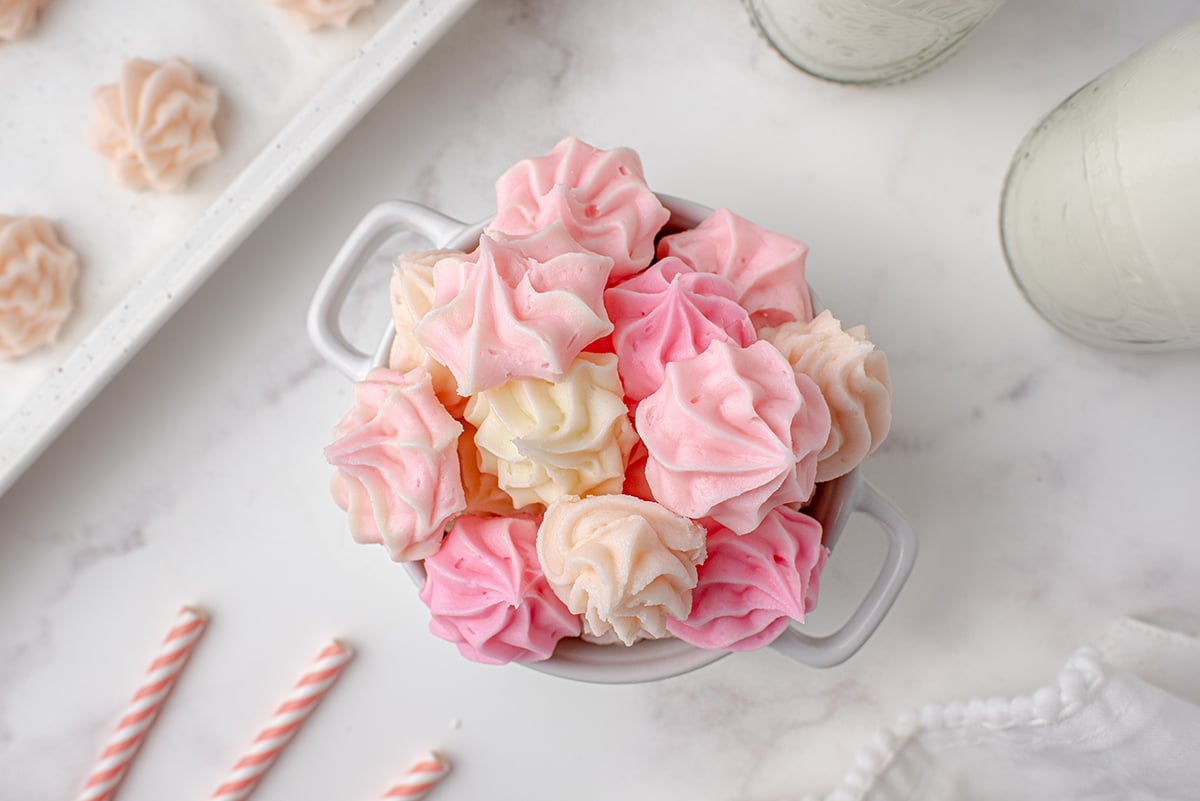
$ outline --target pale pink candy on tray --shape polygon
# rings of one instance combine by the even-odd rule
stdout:
[[[580,618],[569,611],[551,589],[540,568],[536,550],[538,519],[524,516],[488,517],[458,516],[440,551],[424,561],[427,578],[419,596],[432,612],[431,633],[456,644],[463,656],[482,663],[502,664],[514,661],[541,661],[550,657],[561,638],[579,636],[581,628]]]
[[[220,149],[212,124],[218,108],[218,90],[202,81],[188,64],[175,57],[160,64],[135,58],[124,65],[118,82],[100,87],[94,93],[94,117],[87,139],[95,150],[111,161],[114,175],[121,184],[134,189],[150,188],[162,192],[181,190],[186,185],[194,169],[218,156]]]
[[[697,272],[679,260],[669,257],[654,264],[648,269],[606,290],[605,305],[614,327],[612,340],[626,397],[636,403],[661,387],[667,363],[698,357],[715,340],[746,347],[758,338],[747,313],[735,300],[735,289],[727,279],[715,274]]]
[[[466,400],[458,395],[456,382],[453,375],[447,367],[432,357],[416,339],[414,333],[415,325],[431,310],[434,290],[434,267],[441,259],[449,257],[466,258],[461,251],[435,250],[405,254],[397,260],[390,285],[391,306],[395,335],[390,349],[388,367],[399,372],[406,372],[417,367],[424,367],[430,374],[435,392],[442,403],[454,416],[459,417]]]
[[[585,498],[563,496],[549,505],[537,534],[537,555],[551,587],[573,613],[584,615],[586,632],[601,637],[613,630],[626,646],[643,637],[663,637],[669,617],[685,618],[691,609],[691,593],[696,583],[696,567],[705,559],[705,532],[701,526],[654,503],[623,495],[597,495]]]
[[[746,349],[716,341],[699,357],[667,365],[665,383],[637,406],[635,428],[649,452],[645,476],[656,500],[674,512],[692,519],[711,517],[737,534],[755,530],[772,508],[783,504],[807,501],[813,492],[818,454],[828,439],[831,414],[816,385],[808,377],[796,374],[785,358],[770,344],[759,340]]]
[[[360,11],[374,4],[377,0],[270,0],[273,4],[283,10],[291,20],[302,27],[310,30],[327,26],[344,28],[348,25],[352,17]]]
[[[78,272],[78,259],[75,253],[61,242],[52,224],[46,219],[39,217],[11,217],[0,215],[0,360],[21,356],[56,340],[59,330],[73,309],[72,293]]]
[[[0,0],[0,41],[10,41],[18,39],[30,32],[37,22],[40,11],[46,0]]]
[[[698,271],[715,273],[729,279],[736,288],[738,301],[749,313],[755,327],[776,326],[795,320],[806,321],[812,319],[812,305],[805,277],[806,245],[790,238],[763,228],[724,209],[719,209],[695,228],[664,237],[658,244],[657,254],[660,259],[669,256],[678,257]]]
[[[818,386],[831,410],[832,422],[830,437],[818,460],[817,481],[824,482],[848,473],[878,447],[886,437],[891,424],[891,385],[886,355],[867,340],[865,327],[859,326],[843,331],[840,322],[826,309],[808,324],[796,322],[761,331],[763,338],[780,350],[797,372],[809,376]]]
[[[667,629],[673,635],[693,645],[708,649],[746,651],[763,647],[776,639],[792,620],[803,622],[805,613],[815,607],[826,551],[821,541],[821,526],[815,519],[784,506],[771,510],[754,531],[741,535],[708,520],[707,559],[698,569],[698,584],[693,592],[691,613],[686,620],[668,619]]]
[[[435,265],[433,308],[415,328],[415,339],[454,375],[460,395],[467,396],[501,385],[515,378],[561,379],[583,347],[613,330],[603,307],[603,292],[612,259],[585,253],[566,253],[541,262],[523,254],[518,246],[482,236],[478,251],[469,258],[445,258]]]
[[[608,151],[597,149],[573,137],[560,141],[548,155],[524,160],[510,168],[496,181],[497,214],[486,230],[513,238],[533,234],[556,222],[563,224],[569,234],[587,250],[613,258],[612,280],[617,281],[648,266],[654,255],[654,238],[670,216],[646,184],[640,160],[635,152],[625,147]]]
[[[331,486],[336,502],[347,511],[352,535],[359,542],[384,544],[395,561],[422,559],[438,551],[447,522],[466,507],[457,448],[462,426],[450,416],[437,399],[428,373],[420,367],[403,374],[379,367],[354,386],[354,406],[335,429],[335,441],[324,450],[327,461],[338,469]]]

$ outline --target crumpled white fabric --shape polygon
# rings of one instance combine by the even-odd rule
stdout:
[[[877,736],[874,744],[860,754],[857,765],[824,801],[1197,801],[1200,797],[1200,640],[1134,621],[1119,621],[1098,647],[1084,647],[1069,660],[1054,684],[1023,697],[928,706]]]

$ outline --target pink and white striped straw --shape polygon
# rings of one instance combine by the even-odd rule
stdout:
[[[213,801],[241,801],[251,794],[260,780],[339,676],[353,654],[352,649],[335,639],[319,653],[311,666],[276,710],[268,724],[259,733],[246,753],[239,759],[225,779],[212,795]]]
[[[445,778],[450,773],[450,764],[441,756],[434,752],[429,752],[409,768],[399,782],[389,789],[383,796],[384,801],[414,801],[425,797],[433,787]]]
[[[207,622],[205,615],[197,610],[185,607],[180,610],[174,625],[168,633],[157,656],[151,663],[141,685],[124,711],[108,744],[101,754],[79,797],[79,801],[107,801],[112,798],[164,702]]]

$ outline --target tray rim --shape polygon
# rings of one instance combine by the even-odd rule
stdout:
[[[475,4],[476,0],[406,0],[346,64],[333,74],[294,117],[280,129],[251,162],[209,206],[176,247],[133,286],[114,309],[104,316],[56,370],[36,388],[11,418],[0,423],[0,497],[180,307],[384,95]]]

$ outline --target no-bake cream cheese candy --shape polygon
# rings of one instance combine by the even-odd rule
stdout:
[[[537,534],[538,558],[552,589],[573,613],[582,615],[589,632],[600,637],[612,630],[626,646],[641,638],[665,636],[668,618],[686,618],[691,606],[692,590],[697,584],[697,566],[705,559],[705,539],[703,527],[656,504],[623,495],[599,495],[586,498],[563,496],[549,506]]]
[[[621,492],[626,465],[635,437],[622,396],[614,354],[581,354],[561,382],[551,382],[535,379],[513,380],[497,388],[481,392],[468,401],[465,416],[478,430],[474,441],[479,449],[481,469],[498,477],[499,487],[509,494],[516,506],[538,503],[547,504],[562,495],[583,495]]]
[[[431,356],[416,339],[414,333],[415,326],[432,309],[434,292],[434,268],[437,262],[447,257],[466,258],[466,254],[458,251],[437,250],[403,255],[397,260],[390,285],[392,315],[395,333],[389,354],[389,367],[402,373],[420,366],[429,372],[435,393],[451,413],[460,414],[466,401],[458,392],[457,384],[449,368]]]
[[[162,193],[183,189],[195,168],[217,157],[220,150],[212,124],[218,108],[218,90],[202,81],[188,64],[174,57],[161,64],[136,58],[125,64],[116,83],[99,87],[94,94],[94,118],[87,138],[93,148],[111,161],[114,175],[121,184],[133,189],[153,189]]]
[[[763,330],[762,335],[786,357],[798,373],[808,376],[816,383],[830,408],[832,423],[829,439],[818,458],[816,480],[821,482],[831,480],[849,472],[878,447],[889,431],[891,420],[891,383],[886,355],[867,340],[865,327],[859,326],[843,331],[839,322],[827,309],[809,323],[788,323],[778,328]]]
[[[48,220],[38,217],[14,218],[0,215],[0,360],[21,356],[56,340],[59,330],[73,309],[72,293],[78,272],[77,254],[61,242],[54,228]]]
[[[0,41],[11,41],[22,37],[30,32],[37,22],[40,11],[46,0],[0,0]]]
[[[383,543],[394,560],[405,561],[427,557],[438,550],[447,522],[466,507],[458,459],[458,438],[464,429],[438,402],[428,373],[419,367],[404,374],[380,367],[354,386],[354,406],[335,430],[335,441],[324,450],[327,461],[338,469],[333,481],[333,496],[349,515],[351,532],[359,543]]]
[[[739,534],[754,530],[777,505],[808,502],[814,488],[818,453],[826,444],[830,427],[829,410],[812,380],[797,373],[772,345],[759,340],[746,349],[716,341],[699,357],[667,365],[665,383],[637,406],[636,429],[649,452],[645,477],[656,500],[674,512],[693,519],[710,517]]]

